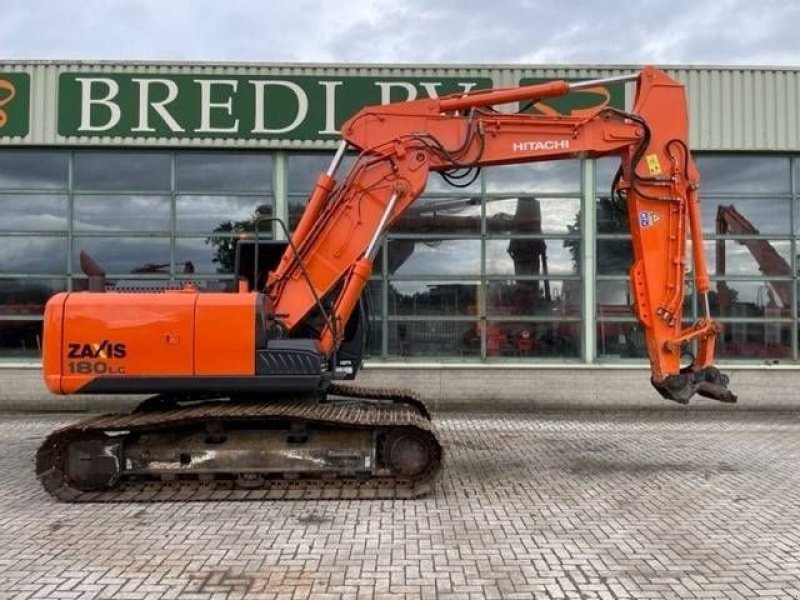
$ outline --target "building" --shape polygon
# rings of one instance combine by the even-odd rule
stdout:
[[[0,64],[0,389],[38,366],[43,305],[50,293],[86,286],[78,261],[81,250],[92,256],[118,286],[157,286],[192,281],[211,290],[232,286],[231,261],[234,240],[252,231],[256,215],[272,215],[294,225],[318,173],[326,169],[337,142],[337,125],[363,105],[473,89],[519,85],[546,78],[591,79],[627,73],[637,67],[545,66],[300,65],[16,62]],[[643,382],[643,338],[630,311],[626,270],[630,257],[625,211],[608,194],[616,168],[615,159],[575,159],[561,162],[486,168],[468,186],[456,189],[434,175],[425,194],[387,236],[370,290],[371,322],[369,373],[405,382],[412,371],[422,391],[444,386],[442,372],[486,391],[496,385],[492,379],[531,369],[592,377],[630,367]],[[767,364],[787,381],[798,375],[797,252],[800,216],[800,70],[783,68],[680,67],[667,70],[688,85],[692,142],[701,174],[706,254],[713,276],[712,311],[726,327],[718,343],[721,364],[758,378]],[[570,111],[605,104],[622,108],[631,102],[631,85],[617,84],[529,110]],[[690,295],[683,316],[690,322],[699,310]]]

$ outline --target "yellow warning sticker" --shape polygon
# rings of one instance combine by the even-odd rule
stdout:
[[[650,175],[656,175],[661,174],[662,170],[660,164],[657,154],[650,154],[645,156],[648,166]]]

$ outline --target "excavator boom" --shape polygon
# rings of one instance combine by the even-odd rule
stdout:
[[[698,200],[699,178],[688,147],[688,121],[684,87],[655,68],[645,68],[640,74],[612,80],[636,79],[638,85],[632,112],[603,108],[577,117],[498,113],[485,107],[512,101],[532,101],[569,92],[571,88],[598,85],[597,81],[574,84],[560,81],[518,88],[366,108],[345,123],[341,131],[346,144],[360,155],[341,185],[336,188],[331,171],[321,177],[280,266],[270,276],[268,292],[275,313],[283,315],[280,323],[291,333],[319,303],[319,298],[337,289],[335,303],[320,337],[323,352],[330,355],[339,344],[342,324],[347,322],[371,272],[376,240],[423,192],[430,172],[583,157],[618,156],[621,167],[614,191],[626,197],[635,259],[630,272],[635,312],[645,332],[654,385],[664,397],[684,403],[696,392],[725,401],[736,400],[726,387],[727,381],[713,366],[714,342],[720,327],[710,317],[708,301],[709,279],[703,252],[695,252],[693,262],[696,289],[704,312],[701,319],[686,329],[681,322],[684,293],[686,228],[695,248],[702,248]],[[681,357],[690,341],[699,346],[694,363],[681,368]]]

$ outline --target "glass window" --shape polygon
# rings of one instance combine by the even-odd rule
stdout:
[[[475,178],[475,170],[458,170],[454,173],[459,178],[452,180],[459,185],[453,185],[439,172],[430,172],[427,180],[426,191],[430,193],[470,194],[475,195],[480,194],[481,190],[481,179],[480,174]]]
[[[580,323],[570,322],[488,321],[486,327],[486,357],[544,357],[563,358],[578,357],[580,353],[581,342]]]
[[[12,359],[27,358],[37,358],[41,356],[42,336],[42,321],[0,320],[0,358]]]
[[[264,153],[223,151],[225,152],[184,152],[176,154],[176,186],[178,191],[215,192],[231,192],[235,191],[250,192],[269,192],[272,188],[272,155]]]
[[[487,232],[492,233],[515,233],[528,234],[549,233],[564,234],[580,232],[579,218],[580,208],[580,198],[539,198],[531,196],[519,196],[510,198],[503,198],[491,197],[487,198],[486,216],[487,220]]]
[[[741,194],[788,194],[790,190],[790,180],[789,157],[745,155],[700,155],[695,158],[701,181],[700,194],[728,193]]]
[[[134,152],[115,150],[107,151],[75,151],[73,172],[75,189],[84,190],[123,191],[169,191],[171,187],[171,158],[169,153],[155,152]]]
[[[67,241],[65,237],[42,237],[18,236],[16,237],[0,237],[0,273],[29,274],[62,274],[66,272]]]
[[[66,289],[66,281],[49,279],[0,279],[0,317],[11,315],[16,317],[27,316],[41,316],[44,312],[44,306],[49,297],[56,293]]]
[[[596,296],[597,315],[599,319],[610,317],[617,317],[630,318],[633,314],[633,299],[630,289],[630,282],[626,279],[618,280],[601,280],[596,283]],[[687,282],[684,288],[683,316],[690,319],[693,312],[693,286]]]
[[[6,231],[65,231],[67,227],[67,197],[60,195],[47,195],[27,194],[23,195],[9,194],[0,194],[0,228]]]
[[[435,276],[439,277],[458,276],[480,276],[480,240],[459,240],[411,239],[407,240],[391,239],[388,243],[388,254],[389,274],[397,276]]]
[[[791,242],[774,240],[718,240],[704,242],[707,264],[710,273],[716,275],[735,275],[756,276],[763,275],[791,276]]]
[[[170,196],[124,195],[75,195],[74,200],[73,224],[75,231],[91,231],[95,232],[118,231],[170,231]]]
[[[334,152],[326,153],[290,153],[288,157],[288,182],[289,226],[292,231],[298,223],[310,195],[320,174],[327,171],[334,156]],[[343,181],[357,157],[353,154],[346,154],[335,175],[338,184]]]
[[[488,283],[486,293],[486,313],[490,316],[533,315],[542,316],[562,316],[581,317],[582,282],[578,280],[513,280],[493,281]]]
[[[516,165],[489,167],[483,170],[487,193],[504,192],[579,193],[581,188],[580,177],[580,160],[551,161]]]
[[[597,196],[595,203],[595,208],[597,228],[597,234],[629,234],[630,232],[628,213],[626,202],[615,197],[612,199],[608,194]]]
[[[440,233],[442,234],[481,233],[481,199],[479,194],[474,196],[432,197],[421,197],[391,226],[390,231],[397,233],[426,234]]]
[[[551,274],[576,274],[580,272],[580,240],[545,239],[529,239],[516,238],[509,240],[486,240],[486,274],[490,276],[505,275],[528,276],[541,276]]]
[[[63,151],[52,151],[10,149],[0,151],[0,189],[17,189],[32,190],[55,189],[65,190],[68,186],[68,170],[69,152]]]
[[[406,316],[477,316],[479,302],[478,298],[479,288],[479,282],[430,282],[394,281],[389,283],[388,293],[389,307],[389,315]]]
[[[409,357],[432,357],[437,358],[460,357],[480,357],[480,326],[478,322],[466,321],[419,320],[409,321],[389,321],[388,326],[388,351],[390,356]]]
[[[704,198],[700,205],[704,234],[734,235],[781,234],[787,235],[791,233],[791,219],[790,200],[786,198],[735,199]]]
[[[200,275],[215,274],[228,274],[233,273],[235,258],[236,238],[208,237],[206,238],[180,239],[176,240],[175,258],[176,262],[176,271],[181,272],[192,271]],[[192,265],[188,268],[184,265],[188,262]]]
[[[328,171],[336,152],[330,152],[317,152],[311,153],[293,152],[288,155],[288,184],[290,193],[307,197],[311,192],[320,174]],[[343,158],[334,176],[340,183],[345,177],[357,158],[355,154],[348,152]]]
[[[220,232],[253,231],[255,220],[259,217],[269,217],[273,214],[271,197],[236,196],[220,196],[192,195],[190,196],[179,196],[176,201],[177,231],[182,232]],[[258,229],[272,232],[272,224],[268,222],[262,224]]]
[[[722,333],[717,336],[716,347],[717,358],[750,360],[779,359],[791,359],[791,325],[761,321],[749,323],[741,322],[722,322]]]
[[[709,300],[713,316],[746,318],[751,317],[761,317],[772,318],[791,317],[792,295],[793,282],[777,280],[769,281],[753,281],[719,280],[712,283]]]
[[[117,237],[76,238],[73,243],[73,273],[79,273],[79,260],[80,250],[85,252],[109,275],[136,274],[169,274],[170,257],[169,238],[143,237]]]
[[[645,336],[641,326],[636,321],[615,321],[598,319],[597,326],[597,350],[598,358],[603,359],[635,358],[640,359],[647,359],[647,353]]]
[[[604,157],[595,160],[595,190],[600,194],[609,195],[613,181],[621,164],[620,158],[616,157]]]
[[[622,275],[627,274],[633,261],[633,252],[631,240],[601,239],[597,240],[596,244],[597,248],[596,257],[596,270],[598,275]]]

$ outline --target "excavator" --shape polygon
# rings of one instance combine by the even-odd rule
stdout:
[[[682,325],[686,237],[691,236],[693,249],[702,249],[698,174],[688,146],[688,119],[684,86],[653,66],[636,73],[591,81],[557,81],[365,107],[341,125],[342,140],[328,170],[319,176],[300,221],[283,244],[259,244],[258,226],[253,245],[237,245],[238,285],[232,292],[201,291],[189,284],[178,290],[117,292],[92,284],[89,291],[57,293],[45,305],[42,372],[47,389],[57,394],[153,394],[132,412],[95,416],[49,434],[36,453],[36,473],[44,488],[59,500],[77,502],[186,500],[411,498],[430,493],[442,465],[443,449],[424,401],[404,390],[358,387],[340,382],[355,378],[363,360],[366,319],[361,297],[384,235],[423,192],[431,172],[458,186],[477,176],[481,167],[583,157],[617,156],[621,163],[611,191],[627,204],[634,258],[629,274],[636,314],[645,334],[653,386],[662,397],[686,404],[695,394],[735,403],[727,378],[713,364],[715,339],[720,329],[709,313],[709,278],[702,250],[693,255],[694,282],[704,315],[687,328]],[[625,111],[607,106],[571,115],[531,114],[524,106],[579,90],[621,82],[636,82],[633,109]],[[337,183],[336,172],[348,150],[358,157]],[[270,226],[285,227],[280,219],[264,217]],[[239,272],[243,264],[252,265],[252,276]]]

